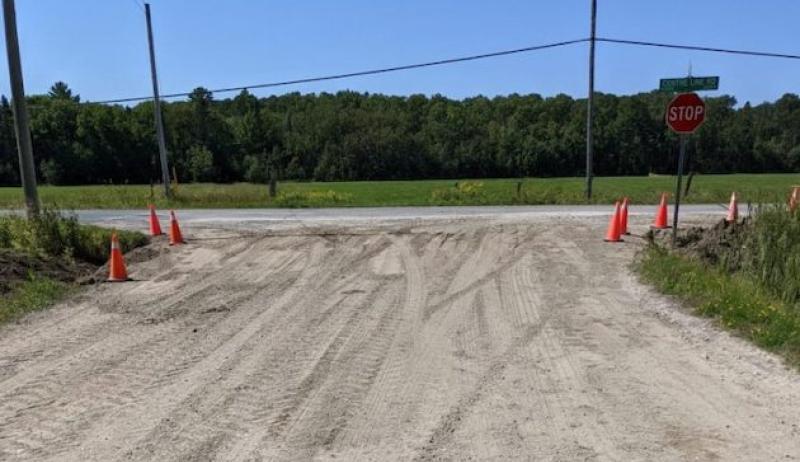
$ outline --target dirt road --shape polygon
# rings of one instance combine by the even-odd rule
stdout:
[[[632,237],[623,246],[601,243],[605,218],[486,217],[319,225],[209,228],[186,230],[192,244],[179,248],[158,247],[152,260],[130,265],[135,282],[94,286],[67,303],[0,330],[0,460],[440,460],[795,460],[800,457],[800,375],[783,367],[778,359],[716,329],[710,322],[687,315],[678,306],[639,284],[627,268],[641,241]]]

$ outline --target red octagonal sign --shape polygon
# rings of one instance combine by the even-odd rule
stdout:
[[[666,119],[667,125],[675,132],[681,134],[689,134],[694,132],[705,120],[705,104],[701,98],[695,93],[684,93],[676,96],[669,104],[667,108]]]

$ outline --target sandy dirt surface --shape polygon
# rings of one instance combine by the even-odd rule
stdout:
[[[92,286],[70,301],[0,329],[0,460],[106,461],[283,460],[691,460],[771,461],[800,459],[800,374],[784,367],[779,359],[727,334],[638,283],[629,266],[642,241],[631,236],[624,245],[602,243],[606,217],[500,217],[321,224],[239,226],[235,223],[184,230],[192,242],[177,249],[158,244],[153,260],[130,265],[135,282]],[[645,230],[643,217],[633,230]]]

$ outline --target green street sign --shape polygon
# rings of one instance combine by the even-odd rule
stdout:
[[[661,79],[659,90],[666,92],[688,92],[706,90],[717,90],[719,86],[719,76],[708,76],[706,77],[690,77],[667,79]]]

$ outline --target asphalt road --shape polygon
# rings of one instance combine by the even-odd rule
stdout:
[[[446,219],[492,217],[502,217],[519,219],[553,217],[598,217],[611,214],[613,209],[606,205],[545,205],[541,206],[470,206],[448,207],[381,207],[302,209],[188,209],[175,211],[180,222],[231,227],[257,227],[259,223],[301,222],[307,220],[317,222],[368,222],[375,221],[419,219]],[[145,210],[82,210],[76,212],[80,220],[85,223],[124,227],[135,227],[147,220],[149,212]],[[681,216],[689,217],[718,215],[724,217],[726,206],[722,204],[694,204],[680,206]],[[657,206],[631,206],[630,216],[642,219],[655,214]],[[167,211],[159,210],[160,220],[168,219]],[[672,206],[670,206],[670,222],[672,219]]]

